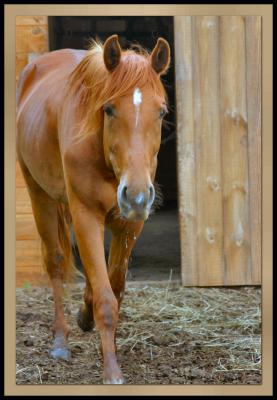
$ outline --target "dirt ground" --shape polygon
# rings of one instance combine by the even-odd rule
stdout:
[[[171,288],[169,284],[164,287],[156,287],[147,284],[137,287],[129,282],[121,310],[117,335],[118,359],[127,384],[260,384],[262,380],[261,369],[261,289],[254,287],[232,288]],[[99,348],[99,332],[85,333],[81,331],[76,322],[76,314],[82,301],[83,285],[79,284],[69,289],[65,288],[65,305],[66,315],[71,331],[69,342],[72,354],[71,361],[57,361],[50,358],[49,353],[52,336],[51,331],[53,316],[53,298],[50,288],[30,288],[17,289],[17,335],[16,384],[102,384],[102,364]]]

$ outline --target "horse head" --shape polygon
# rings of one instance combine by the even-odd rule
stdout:
[[[105,159],[108,166],[112,168],[118,181],[117,198],[121,216],[129,220],[147,220],[155,197],[154,181],[157,165],[157,157],[161,141],[162,120],[167,111],[166,93],[159,77],[167,71],[170,60],[170,49],[166,40],[159,38],[152,52],[140,51],[139,53],[131,50],[122,52],[117,35],[113,35],[106,40],[103,49],[103,57],[105,66],[112,84],[119,88],[103,106],[104,119],[103,126],[103,140]]]

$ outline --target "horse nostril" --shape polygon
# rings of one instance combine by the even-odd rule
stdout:
[[[152,204],[154,200],[155,194],[154,186],[152,185],[151,184],[149,191],[150,191],[149,200],[149,204]]]
[[[121,193],[121,197],[124,202],[127,202],[128,201],[127,194],[127,190],[128,190],[127,186],[124,186]]]

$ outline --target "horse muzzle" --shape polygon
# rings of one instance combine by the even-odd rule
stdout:
[[[117,198],[121,216],[128,220],[145,220],[148,218],[155,196],[155,192],[154,187],[151,182],[144,190],[137,190],[131,186],[126,185],[124,182],[121,182],[118,188],[117,193]]]

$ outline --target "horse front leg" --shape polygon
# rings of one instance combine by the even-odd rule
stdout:
[[[106,266],[104,248],[104,216],[97,210],[93,210],[84,206],[76,201],[71,201],[70,208],[78,246],[82,262],[83,263],[87,279],[93,293],[92,302],[92,313],[96,327],[100,333],[103,353],[104,369],[104,383],[111,384],[119,384],[123,383],[123,376],[117,362],[115,351],[115,335],[118,319],[118,303],[111,287]]]
[[[119,310],[125,293],[125,286],[128,269],[129,258],[132,250],[141,232],[144,225],[144,221],[132,222],[124,221],[117,218],[115,220],[109,221],[108,226],[111,230],[113,235],[110,247],[108,263],[108,270],[111,286],[118,302],[118,308]],[[116,341],[114,344],[116,350]]]
[[[117,218],[113,219],[107,219],[107,225],[109,229],[111,229],[113,235],[110,247],[108,263],[108,272],[111,286],[118,302],[118,306],[120,307],[124,295],[126,278],[128,270],[128,265],[130,254],[144,226],[144,221],[127,221]]]

